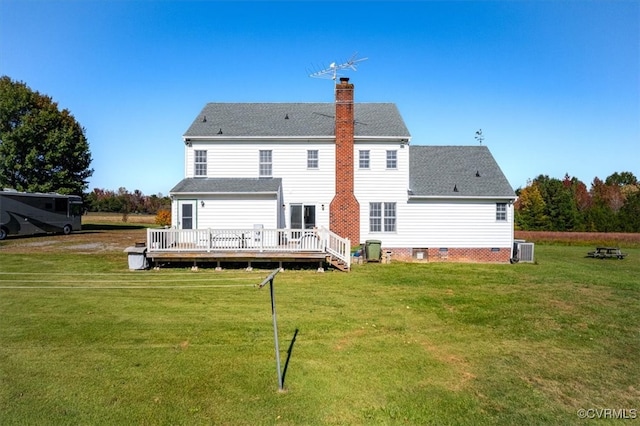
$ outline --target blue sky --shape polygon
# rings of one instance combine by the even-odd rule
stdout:
[[[514,188],[526,186],[527,180],[543,174],[562,179],[566,172],[589,185],[596,176],[602,179],[615,172],[630,171],[640,178],[640,1],[503,1],[319,2],[303,1],[271,2],[44,0],[0,0],[0,73],[52,97],[61,107],[69,110],[86,130],[95,171],[88,188],[141,190],[145,194],[167,193],[184,176],[183,143],[181,137],[206,102],[333,102],[333,81],[309,78],[309,72],[350,58],[354,52],[366,59],[355,72],[345,73],[355,85],[355,102],[391,102],[397,104],[416,145],[476,145],[475,132],[481,128],[485,141]]]

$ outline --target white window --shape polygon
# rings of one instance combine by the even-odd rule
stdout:
[[[195,172],[195,176],[207,176],[207,150],[195,150],[194,154],[195,154],[194,164]]]
[[[317,169],[319,165],[318,157],[318,150],[307,150],[307,168],[310,169]]]
[[[272,177],[272,150],[259,150],[259,177]]]
[[[396,232],[396,203],[384,203],[384,232]]]
[[[507,204],[505,203],[497,203],[496,206],[496,221],[507,221]]]
[[[360,150],[359,153],[359,168],[362,169],[369,169],[370,165],[370,151],[368,150]]]
[[[395,150],[387,150],[386,153],[386,168],[389,169],[397,169],[397,151]]]
[[[373,202],[375,203],[370,203],[370,211],[369,215],[370,225],[370,232],[381,232],[382,226],[381,228],[382,218],[382,211],[381,207],[382,203],[378,202]]]
[[[370,220],[370,232],[396,232],[396,203],[390,203],[374,202],[370,204],[369,222]]]

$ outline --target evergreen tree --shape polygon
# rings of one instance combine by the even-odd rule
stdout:
[[[577,209],[577,224],[575,228],[576,231],[587,231],[587,223],[586,216],[592,205],[592,201],[591,196],[585,184],[574,176],[570,181],[570,186]],[[565,185],[566,178],[564,183]]]
[[[632,172],[625,171],[620,173],[616,172],[609,176],[605,180],[605,184],[608,185],[626,186],[627,185],[637,185],[638,181]]]
[[[618,221],[620,225],[620,230],[624,232],[640,232],[640,191],[636,191],[628,196],[625,203],[618,213]]]
[[[515,211],[515,225],[517,229],[526,230],[545,230],[548,226],[548,218],[545,214],[546,207],[542,196],[537,185],[533,184],[518,191],[518,199],[514,205]]]
[[[617,213],[622,206],[622,196],[619,187],[608,185],[600,179],[596,177],[591,186],[592,206],[587,215],[590,231],[605,232],[614,232],[619,230],[618,226]]]
[[[558,179],[547,176],[540,175],[533,182],[538,186],[546,208],[545,211],[548,221],[548,230],[557,231],[572,231],[578,226],[578,211],[576,202],[571,189]],[[565,174],[565,181],[570,180]]]

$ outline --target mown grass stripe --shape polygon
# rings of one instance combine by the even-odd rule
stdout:
[[[71,282],[93,283],[124,282],[153,282],[151,283],[165,282],[169,283],[178,281],[176,279],[158,280],[94,280],[90,280],[80,279],[76,281],[74,280],[56,280],[14,279],[0,279],[0,283],[5,282],[16,282],[53,283],[64,281]],[[220,280],[194,279],[185,280],[183,281],[196,282],[219,282],[223,280]],[[253,280],[243,280],[246,281],[250,281],[254,284]]]
[[[251,287],[258,287],[254,284],[238,284],[234,285],[194,285],[172,286],[140,286],[136,285],[128,286],[120,285],[122,286],[0,286],[0,289],[183,289],[206,288],[228,288]],[[41,283],[50,281],[37,281]]]
[[[33,275],[38,276],[42,275],[51,276],[127,276],[131,277],[133,273],[95,273],[91,272],[87,273],[58,273],[36,272],[4,272],[0,271],[0,275]],[[215,280],[219,281],[226,280],[246,280],[249,278],[254,279],[254,277],[247,276],[243,277],[207,277],[206,280]],[[189,273],[179,273],[171,274],[172,277],[185,276],[192,276],[196,273],[191,272]],[[257,277],[261,278],[265,276],[265,272],[260,274],[253,274]],[[140,274],[139,277],[145,279],[149,278],[149,275]]]

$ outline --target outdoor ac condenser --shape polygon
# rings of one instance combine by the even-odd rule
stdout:
[[[534,263],[534,243],[521,241],[516,241],[514,244],[515,248],[514,259],[517,262],[521,262]]]

